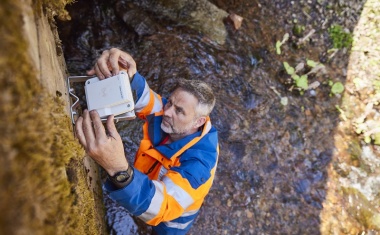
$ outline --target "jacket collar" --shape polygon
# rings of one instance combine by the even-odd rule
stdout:
[[[210,131],[211,127],[212,127],[211,122],[209,117],[207,117],[206,121],[201,130],[169,144],[157,146],[155,148],[168,159],[179,156],[185,151],[194,145],[200,140]]]

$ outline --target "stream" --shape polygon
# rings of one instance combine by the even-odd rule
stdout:
[[[138,70],[147,80],[152,89],[167,97],[173,82],[176,78],[199,79],[208,82],[215,91],[217,102],[211,117],[212,122],[219,131],[220,155],[215,181],[190,234],[320,234],[321,221],[320,216],[326,196],[327,169],[335,150],[333,135],[340,116],[335,106],[340,104],[340,97],[329,94],[331,89],[327,82],[329,78],[344,84],[348,65],[347,51],[340,51],[330,58],[327,52],[332,46],[325,29],[333,23],[343,24],[352,31],[355,26],[364,3],[358,0],[345,14],[349,16],[343,19],[336,16],[335,11],[340,1],[296,1],[278,0],[269,1],[257,0],[215,0],[211,2],[228,12],[234,12],[244,18],[242,27],[236,31],[231,24],[226,23],[228,34],[225,45],[220,45],[203,36],[196,31],[149,12],[144,12],[153,21],[145,20],[145,28],[137,32],[133,25],[128,25],[118,16],[123,8],[115,7],[118,1],[96,0],[90,2],[80,0],[67,7],[72,21],[58,22],[58,28],[68,69],[70,75],[83,75],[93,64],[98,55],[105,49],[117,47],[129,52],[136,60]],[[126,215],[128,213],[105,196],[110,234],[149,234],[150,229]],[[285,61],[294,66],[308,59],[322,63],[328,68],[326,73],[310,73],[309,83],[319,81],[319,87],[300,92],[293,84],[283,65]],[[141,129],[142,121],[118,122],[118,127],[123,139],[127,156],[131,163],[142,136]],[[283,45],[281,55],[277,54],[275,45],[287,33],[291,34],[288,42]],[[314,28],[315,34],[303,44],[298,43]],[[302,27],[301,36],[293,30]],[[304,68],[305,73],[311,71]]]

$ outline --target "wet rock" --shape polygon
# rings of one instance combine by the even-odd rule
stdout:
[[[249,93],[245,98],[245,105],[248,110],[255,110],[258,106],[259,104],[263,102],[262,99],[262,97],[258,95],[253,93]]]
[[[247,217],[248,219],[249,217],[249,219],[253,217],[254,215],[252,212],[247,209],[246,211],[245,209],[245,213]]]
[[[220,44],[224,44],[227,36],[227,32],[223,22],[228,15],[228,13],[223,10],[218,8],[210,2],[205,0],[201,0],[189,1],[185,0],[171,1],[166,0],[150,1],[145,1],[129,0],[143,9],[155,13],[161,17],[165,17],[180,24],[189,26],[191,28],[202,33],[210,38]]]
[[[304,180],[301,180],[295,183],[295,188],[296,192],[301,194],[308,193],[310,191],[310,187],[311,185],[309,180],[306,179],[302,179]]]
[[[150,230],[149,226],[144,226],[141,222],[137,223],[128,211],[124,208],[119,205],[111,199],[108,195],[103,193],[105,204],[108,205],[106,209],[106,217],[108,229],[110,235],[129,234],[150,235]]]
[[[316,169],[324,169],[330,162],[332,158],[332,152],[331,150],[327,150],[322,152],[321,152],[318,157],[318,161],[315,161],[313,164],[313,168]]]
[[[126,25],[133,29],[139,36],[143,36],[155,34],[157,31],[157,27],[155,23],[146,12],[137,7],[133,4],[126,1],[118,1],[115,5],[115,11],[118,16],[126,23]]]
[[[288,126],[289,133],[290,135],[290,139],[289,141],[292,146],[298,148],[302,148],[304,142],[303,138],[302,133],[296,125],[292,123],[289,123]]]

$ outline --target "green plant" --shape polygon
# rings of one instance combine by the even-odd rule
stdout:
[[[329,35],[333,43],[333,47],[338,49],[345,48],[350,48],[352,44],[353,40],[352,34],[350,33],[345,32],[343,28],[339,25],[332,25],[328,30]]]
[[[306,62],[308,66],[313,68],[317,66],[319,63],[312,60],[307,60]]]
[[[281,46],[289,39],[289,35],[287,32],[283,37],[282,41],[281,42],[279,41],[276,42],[276,47],[275,45],[276,49],[276,52],[279,56],[281,53]]]
[[[331,93],[335,95],[338,94],[342,93],[344,90],[344,86],[341,82],[338,82],[334,83],[331,87]]]
[[[296,26],[295,24],[292,30],[293,34],[298,37],[301,37],[303,32],[305,31],[305,26],[299,25],[296,24]]]
[[[335,105],[336,109],[338,110],[341,115],[342,119],[345,121],[347,121],[347,116],[345,114],[344,110],[341,109],[339,105]]]
[[[288,75],[289,74],[291,76],[294,81],[295,86],[301,89],[301,93],[303,93],[303,91],[308,89],[308,78],[307,74],[301,75],[302,76],[297,75],[295,69],[286,62],[283,62],[284,67]]]

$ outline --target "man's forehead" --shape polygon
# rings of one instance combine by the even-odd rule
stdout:
[[[171,97],[176,96],[177,98],[181,98],[185,97],[187,98],[191,98],[196,101],[198,101],[198,99],[191,93],[187,91],[180,88],[178,88],[172,92]]]
[[[169,98],[170,100],[178,102],[178,105],[181,104],[185,105],[188,104],[196,105],[198,102],[197,98],[192,94],[191,93],[179,88],[175,89]]]

